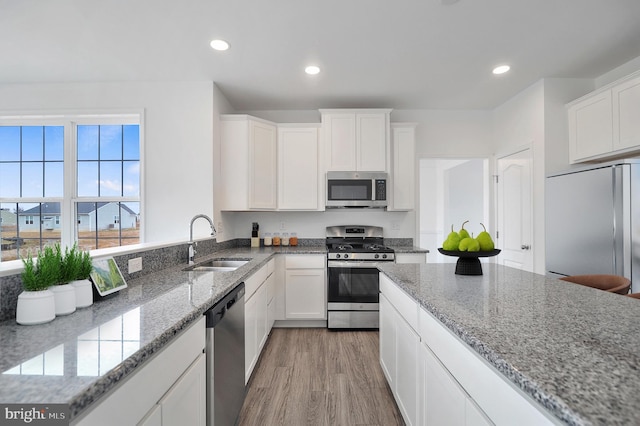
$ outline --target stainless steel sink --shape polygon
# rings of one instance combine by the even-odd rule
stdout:
[[[187,271],[233,271],[244,265],[250,261],[250,259],[227,259],[220,258],[216,259],[211,259],[188,267],[183,270]]]

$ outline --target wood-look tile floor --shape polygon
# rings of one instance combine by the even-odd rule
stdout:
[[[383,374],[379,362],[379,335],[377,331],[330,331],[326,329],[312,328],[301,329],[277,328],[272,331],[250,381],[238,422],[241,426],[268,425],[328,425],[332,426],[347,425],[404,425],[403,421]]]

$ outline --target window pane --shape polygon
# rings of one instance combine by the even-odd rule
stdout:
[[[137,161],[126,161],[123,165],[124,170],[123,179],[124,177],[123,188],[123,196],[139,196],[140,192],[139,186],[140,180],[140,163]]]
[[[43,197],[43,162],[37,162],[35,163],[22,163],[22,197]]]
[[[104,162],[100,161],[100,187],[99,196],[122,196],[122,162]]]
[[[123,238],[125,231],[132,231],[127,233],[126,237],[133,237],[138,238],[139,236],[137,231],[139,227],[139,221],[140,203],[136,202],[129,202],[125,203],[121,203],[121,224],[123,231]],[[135,230],[137,232],[132,232]]]
[[[44,178],[45,185],[45,197],[62,197],[63,195],[64,171],[62,162],[45,162],[45,180]]]
[[[44,150],[43,141],[43,126],[24,126],[22,129],[22,161],[43,161],[43,154]]]
[[[139,125],[124,125],[124,154],[123,159],[128,160],[140,160],[140,144],[139,129]]]
[[[78,196],[98,196],[98,162],[78,162],[77,183],[77,188]]]
[[[20,161],[20,127],[16,126],[0,126],[0,161]]]
[[[100,136],[99,140],[100,148],[100,160],[122,160],[122,125],[102,125],[100,128]]]
[[[4,197],[11,198],[20,196],[20,184],[19,186],[20,170],[19,163],[0,163],[0,197]]]
[[[60,213],[60,203],[7,203],[0,205],[0,212],[2,216],[2,261],[16,260],[26,256],[29,252],[34,255],[46,245],[53,245],[60,242],[61,228],[59,219]]]
[[[53,160],[62,161],[64,158],[64,126],[46,126],[44,131],[45,133],[45,161],[55,161]]]
[[[77,160],[98,160],[98,126],[94,125],[79,125],[77,128]]]
[[[96,240],[97,236],[96,225],[96,203],[76,203],[76,231],[78,238],[78,246],[84,250],[91,250],[97,248]]]

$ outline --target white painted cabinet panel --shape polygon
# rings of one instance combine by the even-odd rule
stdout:
[[[415,183],[416,179],[415,168],[415,124],[408,123],[404,124],[396,123],[392,123],[392,149],[391,198],[389,203],[388,210],[409,211],[415,209]]]
[[[322,120],[323,124],[323,132],[325,137],[326,155],[326,170],[351,171],[356,169],[356,127],[355,114],[348,113],[323,114]]]
[[[409,425],[415,425],[419,424],[420,379],[417,373],[420,369],[420,339],[417,333],[405,319],[396,305],[385,294],[385,289],[381,287],[380,302],[380,362],[393,394],[405,421]]]
[[[247,115],[221,115],[220,187],[220,192],[217,199],[221,210],[275,210],[277,205],[277,130],[275,124]]]
[[[250,166],[249,171],[250,180],[249,193],[249,209],[275,209],[277,205],[277,159],[276,155],[277,151],[276,125],[250,120],[249,155]]]
[[[426,253],[395,253],[395,263],[400,264],[412,264],[410,263],[419,264],[426,263]]]
[[[327,319],[325,263],[327,258],[323,255],[286,255],[285,262],[285,320],[304,320]]]
[[[575,163],[586,161],[596,161],[628,155],[633,156],[640,152],[640,85],[640,71],[623,78],[577,100],[568,105],[569,146],[570,162]]]
[[[593,95],[570,106],[568,111],[569,117],[569,128],[570,160],[573,162],[604,154],[612,151],[613,147],[613,140],[612,125],[613,127],[611,92],[606,90],[605,92]]]
[[[165,395],[160,402],[162,413],[162,423],[164,426],[173,425],[183,425],[204,426],[206,422],[206,369],[205,354],[201,354],[191,366],[184,374]]]
[[[612,94],[614,124],[613,129],[614,150],[616,150],[640,147],[640,76],[613,87]]]
[[[319,168],[319,143],[317,127],[284,127],[278,126],[278,210],[316,210],[320,209],[319,196],[320,181]]]
[[[356,152],[357,158],[355,171],[387,171],[387,166],[386,162],[387,156],[387,140],[388,118],[387,114],[373,113],[361,113],[356,115]]]
[[[274,308],[269,306],[273,299],[269,300],[272,291],[270,288],[274,279],[272,259],[269,263],[257,271],[250,277],[245,280],[245,384],[248,382],[254,369],[271,330],[273,324],[273,320],[270,314]]]
[[[322,118],[322,127],[325,147],[326,171],[388,171],[390,127],[389,120],[391,110],[385,109],[368,110],[364,109],[360,110],[340,109],[342,110],[321,110]]]

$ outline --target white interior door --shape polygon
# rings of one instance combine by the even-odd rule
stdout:
[[[497,256],[497,262],[504,265],[528,271],[533,271],[532,221],[531,188],[531,182],[532,158],[530,149],[526,149],[510,155],[497,159],[498,176],[497,203],[497,220],[498,236],[495,247],[503,251]]]

